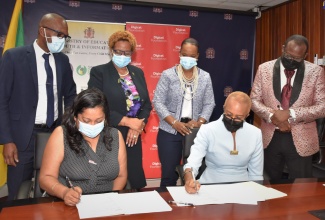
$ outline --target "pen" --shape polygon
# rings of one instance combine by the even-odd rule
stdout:
[[[70,187],[71,188],[74,190],[75,190],[73,185],[68,176],[66,176],[66,180]]]
[[[177,202],[172,200],[169,200],[168,203],[173,204],[179,204],[183,205],[194,206],[194,204],[192,203],[181,202]]]
[[[192,172],[191,171],[194,182],[195,186],[194,187],[196,191],[196,193],[198,193],[197,188],[196,180],[194,175],[193,168],[191,168]]]

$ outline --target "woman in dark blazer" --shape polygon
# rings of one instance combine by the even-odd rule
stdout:
[[[103,91],[107,98],[110,109],[110,119],[111,126],[117,127],[122,134],[127,147],[127,157],[128,179],[133,189],[138,189],[146,186],[146,182],[142,165],[142,145],[140,136],[144,128],[152,108],[143,72],[140,68],[130,65],[132,53],[136,50],[136,41],[134,35],[127,31],[118,31],[110,36],[109,41],[110,54],[112,55],[112,60],[108,63],[93,67],[90,72],[90,78],[88,84],[89,88],[95,87]]]

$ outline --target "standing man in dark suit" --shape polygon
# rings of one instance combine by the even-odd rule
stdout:
[[[261,64],[257,71],[253,87],[251,93],[252,105],[252,109],[262,120],[261,127],[265,152],[264,167],[266,172],[271,179],[281,179],[285,163],[289,171],[289,178],[306,178],[312,176],[312,155],[319,150],[319,146],[315,119],[325,117],[325,78],[323,68],[304,60],[307,55],[308,49],[308,41],[304,36],[298,35],[293,35],[287,39],[283,47],[283,51],[282,56],[277,59]]]
[[[8,199],[13,200],[17,195],[18,190],[22,182],[32,178],[35,138],[36,133],[41,132],[51,132],[60,122],[63,111],[63,101],[65,107],[70,105],[76,95],[76,87],[73,77],[68,57],[60,52],[64,47],[65,43],[69,39],[67,21],[59,15],[53,13],[44,15],[40,21],[38,29],[38,36],[32,45],[15,48],[7,50],[3,56],[0,68],[0,144],[4,144],[4,149],[3,154],[5,162],[8,166],[7,182],[9,193]]]

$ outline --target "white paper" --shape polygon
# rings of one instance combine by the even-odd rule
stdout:
[[[196,194],[189,194],[186,192],[184,187],[167,187],[168,190],[172,197],[175,202],[186,203],[191,203],[195,205],[220,204],[231,203],[246,204],[257,205],[257,201],[264,201],[270,199],[286,196],[286,194],[274,189],[263,186],[254,182],[245,182],[241,183],[227,184],[205,185],[201,185],[199,192]],[[179,206],[183,206],[182,204],[176,204]]]
[[[158,212],[171,211],[172,209],[160,195],[155,191],[151,191],[149,192],[127,193],[123,194],[113,193],[95,194],[91,195],[82,195],[81,200],[77,205],[78,210],[80,219],[90,218],[119,215],[126,214],[134,214],[145,213]]]

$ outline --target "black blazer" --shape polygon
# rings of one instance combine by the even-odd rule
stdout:
[[[22,151],[27,147],[30,140],[35,122],[36,112],[38,100],[38,83],[36,57],[33,45],[28,45],[7,50],[2,58],[0,69],[0,143],[2,144],[14,142],[19,150]],[[56,66],[58,97],[58,116],[59,124],[63,113],[63,96],[64,98],[64,106],[66,107],[71,105],[76,95],[76,85],[74,81],[71,67],[69,62],[69,58],[63,53],[54,54]]]
[[[108,102],[110,110],[110,124],[115,127],[116,127],[121,120],[127,113],[126,98],[123,89],[118,81],[120,77],[111,60],[109,63],[93,67],[90,72],[90,78],[88,82],[88,88],[96,87],[102,91],[106,95]],[[130,73],[132,79],[136,87],[141,99],[141,107],[137,117],[140,119],[145,118],[146,123],[152,108],[143,71],[139,68],[132,65],[128,65],[127,67]]]

